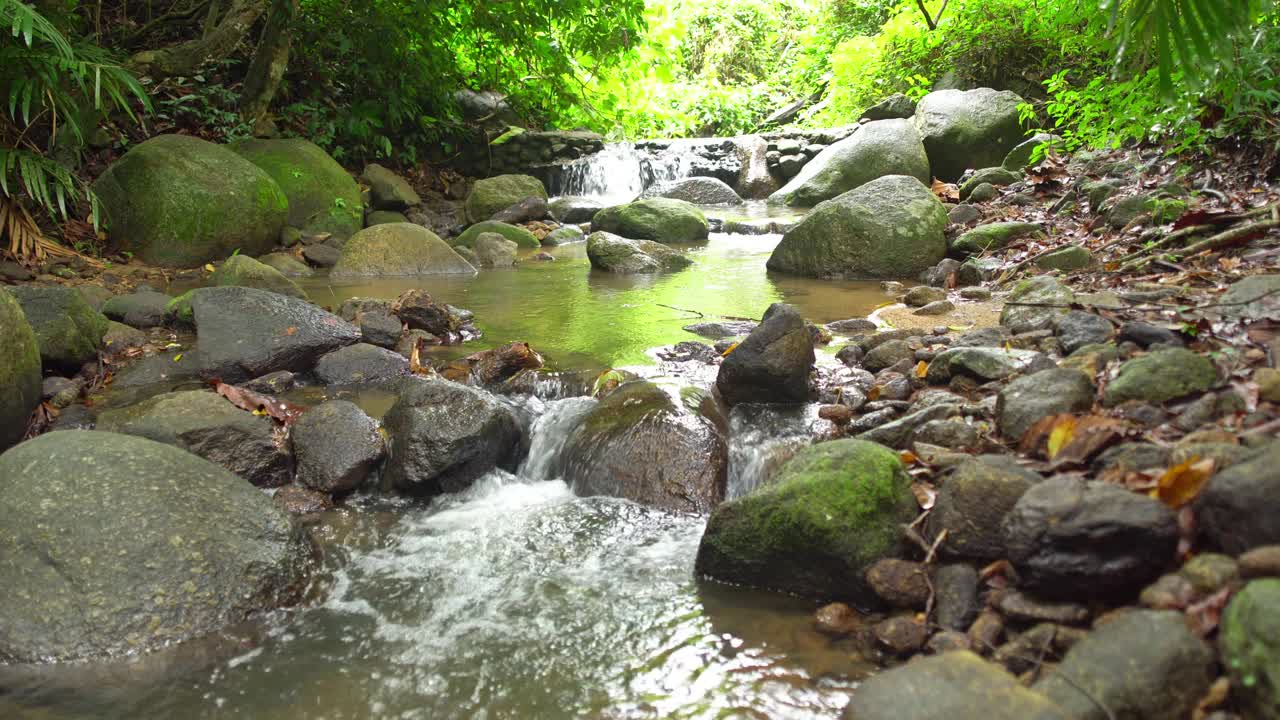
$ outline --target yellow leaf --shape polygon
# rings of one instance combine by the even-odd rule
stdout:
[[[1051,460],[1074,438],[1077,422],[1075,416],[1063,415],[1054,425],[1050,433],[1047,445],[1047,457]]]
[[[917,365],[915,371],[917,378],[925,378],[927,375],[929,366],[928,362],[921,360]]]
[[[212,272],[211,273],[215,271],[215,266],[211,263],[204,265],[204,269],[208,272]]]
[[[730,354],[737,348],[740,343],[735,342],[728,347],[722,354],[722,357],[726,357]]]
[[[1158,479],[1157,486],[1151,492],[1151,496],[1161,501],[1171,508],[1177,509],[1187,504],[1196,498],[1213,472],[1215,463],[1212,458],[1202,459],[1196,455],[1185,462],[1170,468]]]
[[[173,362],[178,362],[182,359],[183,355],[184,354],[178,353],[173,358]]]

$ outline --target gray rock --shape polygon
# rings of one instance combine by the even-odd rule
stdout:
[[[1017,334],[1052,328],[1060,316],[1067,314],[1075,298],[1075,294],[1053,277],[1048,275],[1042,275],[1020,282],[1010,294],[1001,314],[1001,324],[1009,329],[1012,333]]]
[[[1033,623],[1046,622],[1071,625],[1084,623],[1089,617],[1089,610],[1081,604],[1065,602],[1050,602],[1035,598],[1015,590],[1006,590],[999,595],[996,607],[1005,617],[1013,621]]]
[[[937,287],[922,286],[912,287],[903,298],[903,302],[910,307],[922,307],[934,302],[947,299],[947,293],[944,289]]]
[[[512,412],[486,392],[445,380],[410,378],[402,383],[396,402],[382,420],[390,441],[389,454],[384,471],[386,479],[399,491],[420,496],[430,496],[467,489],[480,476],[496,467],[507,465],[515,458],[521,433]]]
[[[811,207],[884,176],[911,176],[923,183],[930,182],[929,162],[918,132],[911,121],[902,119],[868,122],[848,137],[831,145],[806,164],[793,179],[769,198],[769,202],[802,207]]]
[[[338,349],[324,355],[316,362],[315,375],[319,381],[328,385],[349,385],[381,382],[409,374],[409,362],[405,357],[392,350],[362,342]]]
[[[285,276],[276,269],[244,255],[236,255],[226,260],[210,277],[210,286],[236,286],[256,288],[306,300],[306,293],[292,280]]]
[[[726,357],[717,375],[716,387],[729,406],[744,403],[802,403],[808,400],[808,380],[815,358],[811,337],[804,320],[794,308],[777,302],[766,311],[759,326]]]
[[[305,246],[303,250],[303,255],[308,262],[319,267],[332,267],[336,265],[341,258],[341,250],[331,246],[318,244]]]
[[[946,419],[948,420],[931,420],[918,427],[914,432],[912,438],[913,443],[924,443],[949,449],[960,450],[977,448],[981,441],[981,434],[977,426],[962,420]]]
[[[707,239],[709,231],[709,224],[704,214],[696,206],[684,201],[665,198],[649,198],[622,205],[606,208],[597,213],[592,219],[592,230],[615,234],[621,237],[663,243],[688,243]]]
[[[1010,338],[1010,332],[1004,327],[996,326],[969,331],[962,334],[952,342],[952,348],[967,347],[981,347],[1002,348]]]
[[[376,210],[371,212],[365,217],[364,226],[369,227],[382,224],[399,223],[407,223],[411,221],[402,213],[398,211],[386,210]]]
[[[864,111],[860,119],[871,121],[912,118],[916,111],[917,103],[906,95],[899,93],[893,94]]]
[[[990,250],[999,250],[1016,240],[1042,233],[1041,226],[1035,223],[1017,222],[995,222],[979,226],[965,232],[957,237],[950,246],[954,252],[966,255],[977,255]]]
[[[1055,320],[1055,333],[1059,339],[1064,353],[1069,354],[1087,345],[1104,344],[1110,342],[1115,332],[1114,324],[1097,314],[1081,311],[1073,310]]]
[[[259,262],[276,270],[286,277],[312,277],[315,273],[310,267],[290,253],[280,252],[273,252],[257,258]]]
[[[141,438],[91,431],[48,433],[0,455],[0,511],[6,519],[0,531],[0,547],[26,549],[0,555],[0,657],[17,664],[65,661],[136,652],[205,635],[245,619],[250,613],[288,602],[305,566],[305,539],[263,493],[221,468],[180,449]]]
[[[1180,334],[1169,329],[1141,322],[1129,322],[1122,325],[1116,338],[1116,343],[1127,342],[1132,342],[1144,349],[1157,344],[1172,345],[1179,346],[1184,344]]]
[[[873,333],[877,331],[878,327],[873,321],[865,318],[853,318],[827,323],[826,327],[829,332],[846,334]]]
[[[333,278],[436,275],[473,275],[476,269],[434,233],[420,226],[408,223],[390,223],[365,228],[348,239],[342,247],[339,259],[331,272]]]
[[[1057,668],[1049,672],[1033,686],[1061,708],[1069,717],[1081,720],[1106,720],[1123,717],[1138,720],[1160,720],[1190,717],[1216,675],[1214,654],[1208,644],[1191,632],[1181,613],[1163,611],[1135,610],[1120,614],[1075,644]]]
[[[1159,501],[1115,485],[1065,476],[1043,481],[1027,491],[1003,521],[1003,536],[1009,559],[1017,569],[1023,586],[1050,599],[1119,599],[1134,596],[1142,587],[1159,577],[1174,560],[1179,536],[1176,515]]]
[[[929,365],[927,373],[928,383],[937,385],[945,384],[957,376],[969,377],[982,382],[1007,379],[1018,374],[1029,374],[1054,367],[1053,361],[1037,351],[986,347],[954,347],[939,353]]]
[[[565,196],[558,198],[549,203],[548,210],[552,218],[560,223],[573,224],[590,222],[596,213],[604,209],[603,203],[598,198]]]
[[[1086,412],[1093,406],[1096,390],[1090,378],[1078,370],[1067,368],[1052,368],[1016,379],[999,392],[996,409],[1000,431],[1006,442],[1017,443],[1035,423],[1046,417],[1066,413]]]
[[[932,268],[924,273],[921,278],[924,283],[935,288],[945,288],[948,284],[948,279],[959,270],[961,263],[955,259],[949,258],[945,258]],[[945,293],[941,299],[945,298]]]
[[[485,267],[502,268],[515,266],[516,260],[517,244],[496,233],[481,233],[475,240],[474,249],[481,266]]]
[[[943,90],[930,93],[919,102],[915,116],[915,122],[928,155],[933,176],[947,182],[957,181],[966,169],[999,166],[1008,153],[1024,139],[1018,107],[1024,100],[1012,92],[982,88],[967,91]]]
[[[1058,143],[1061,139],[1051,134],[1045,133],[1038,133],[1019,144],[1008,153],[1001,165],[1005,169],[1015,171],[1021,171],[1032,165],[1032,159],[1038,149],[1044,146],[1051,146]]]
[[[976,185],[970,192],[968,196],[969,201],[975,203],[981,203],[988,202],[997,198],[1000,194],[999,190],[992,184],[983,182]]]
[[[1218,310],[1225,318],[1245,320],[1256,320],[1280,317],[1280,275],[1253,275],[1233,283],[1219,299],[1220,306]]]
[[[535,196],[530,196],[493,214],[489,219],[494,221],[512,224],[522,223],[545,218],[548,214],[548,204],[546,198]]]
[[[934,576],[936,622],[944,628],[962,632],[968,629],[976,617],[980,607],[978,595],[979,581],[978,573],[973,567],[963,564],[949,564],[939,567]]]
[[[593,268],[620,274],[648,274],[682,269],[692,264],[691,260],[661,243],[645,240],[625,238],[608,232],[599,231],[591,233],[587,242],[587,254]]]
[[[494,215],[529,198],[547,199],[548,195],[542,182],[533,176],[518,174],[505,174],[478,180],[474,183],[465,201],[466,216],[470,222],[475,223],[491,219]]]
[[[893,340],[881,344],[870,350],[863,359],[862,363],[865,368],[872,372],[877,372],[893,366],[905,360],[914,361],[915,350],[904,340]]]
[[[897,449],[904,448],[918,428],[931,421],[944,419],[957,415],[960,410],[959,406],[940,404],[920,409],[890,422],[883,423],[856,435],[858,439],[874,442]]]
[[[977,221],[982,217],[981,213],[975,206],[966,203],[962,203],[951,208],[948,213],[948,219],[950,224],[959,225],[967,225]]]
[[[361,332],[362,341],[380,347],[394,349],[399,342],[403,331],[402,322],[392,314],[385,312],[365,312],[359,314],[356,319]]]
[[[212,462],[260,487],[275,487],[289,483],[291,476],[291,458],[287,450],[276,446],[273,421],[238,408],[221,396],[208,391],[182,391],[161,394],[129,407],[104,410],[97,417],[97,430],[133,435],[181,448]]]
[[[133,294],[112,296],[102,305],[101,312],[109,319],[120,322],[132,327],[144,329],[163,325],[166,320],[166,306],[172,298],[162,293],[141,291]]]
[[[926,526],[930,537],[937,538],[945,529],[947,536],[939,550],[944,557],[988,562],[1003,558],[1006,552],[1001,528],[1005,517],[1015,506],[1024,493],[1042,479],[1037,473],[1019,466],[1012,459],[1001,456],[980,456],[959,464],[942,484]]]
[[[983,184],[988,184],[994,187],[1003,187],[1019,182],[1023,179],[1022,173],[1008,170],[1001,167],[991,167],[979,170],[959,185],[959,196],[962,201],[968,199],[976,187]]]
[[[1160,349],[1143,356],[1126,361],[1120,368],[1117,377],[1107,385],[1103,395],[1103,404],[1109,408],[1133,400],[1153,403],[1161,403],[1210,389],[1218,380],[1217,370],[1209,359],[1183,347]]]
[[[1038,258],[1035,263],[1039,268],[1069,272],[1086,268],[1093,264],[1093,257],[1091,252],[1082,246],[1073,244],[1070,244]]]
[[[71,374],[78,372],[84,363],[97,358],[97,352],[109,323],[107,318],[89,306],[83,296],[73,288],[59,287],[17,286],[0,291],[10,293],[17,301],[27,322],[35,335],[43,367],[47,370],[62,371]]]
[[[714,205],[741,204],[743,200],[732,187],[717,178],[705,177],[690,177],[667,184],[656,185],[646,190],[641,197],[662,197],[679,200],[699,205]]]
[[[369,186],[372,192],[372,204],[375,209],[397,211],[421,204],[421,199],[407,181],[392,171],[378,164],[369,164],[364,168],[360,179]]]
[[[753,321],[730,321],[716,321],[702,322],[684,326],[684,330],[709,339],[717,339],[748,334],[760,324]]]
[[[320,356],[360,340],[359,328],[305,301],[262,290],[238,287],[202,288],[191,293],[191,306],[198,335],[198,345],[201,375],[208,378],[219,377],[226,382],[238,382],[279,370],[298,372],[309,371]]]
[[[580,228],[575,225],[564,225],[548,234],[543,239],[541,244],[545,247],[552,247],[569,244],[574,244],[586,241],[586,236]]]
[[[1231,679],[1231,695],[1247,717],[1262,720],[1277,720],[1280,716],[1280,579],[1253,580],[1231,600],[1222,618],[1219,637],[1222,660]]]
[[[920,316],[931,316],[944,315],[955,310],[955,305],[947,299],[931,302],[926,305],[915,310],[912,314]]]
[[[292,426],[290,435],[297,463],[297,482],[324,493],[342,493],[357,489],[365,482],[385,453],[385,447],[376,422],[353,403],[343,400],[332,400],[306,411]]]
[[[1280,473],[1276,472],[1280,458],[1280,447],[1273,442],[1253,458],[1237,464],[1219,472],[1209,480],[1196,502],[1196,511],[1200,531],[1210,546],[1235,555],[1243,553],[1254,548],[1280,543]]]

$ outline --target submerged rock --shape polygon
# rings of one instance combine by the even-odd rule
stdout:
[[[618,387],[584,417],[565,444],[563,455],[563,478],[580,495],[609,495],[680,512],[708,513],[724,497],[728,460],[726,442],[721,432],[705,417],[681,406],[665,390],[646,381],[636,381]]]
[[[705,216],[696,206],[684,201],[665,198],[652,198],[603,209],[592,218],[592,230],[615,234],[627,238],[654,241],[660,243],[687,243],[706,239],[709,232],[709,225]]]
[[[607,232],[598,231],[592,233],[587,239],[587,254],[593,268],[621,274],[648,274],[682,269],[692,264],[691,260],[661,243],[645,240],[627,238]]]
[[[729,406],[744,403],[802,403],[808,400],[808,381],[815,359],[810,332],[803,319],[793,306],[775,302],[765,313],[760,324],[725,357],[716,378],[716,387]]]
[[[792,206],[811,207],[849,191],[878,178],[891,175],[913,177],[923,183],[930,181],[929,162],[919,134],[911,121],[904,119],[887,119],[864,124],[850,136],[829,146],[806,164],[795,177],[769,198],[770,202]]]
[[[339,259],[331,272],[333,278],[343,278],[377,276],[404,276],[450,274],[474,274],[476,269],[455,252],[450,246],[429,230],[410,223],[393,223],[369,227],[355,234],[343,245]]]
[[[848,439],[822,443],[805,449],[784,465],[772,482],[743,497],[721,504],[712,514],[698,550],[696,565],[697,573],[722,581],[772,589],[829,600],[845,600],[867,608],[880,603],[863,575],[876,560],[900,556],[904,550],[901,525],[912,521],[919,509],[910,490],[911,481],[895,452],[874,443]]]
[[[41,359],[36,335],[27,321],[20,305],[10,294],[0,291],[0,337],[5,338],[0,344],[0,452],[18,442],[24,435],[30,415],[41,399]]]
[[[67,431],[47,434],[0,454],[0,511],[6,519],[0,530],[0,546],[24,551],[0,553],[0,659],[20,663],[64,661],[141,651],[201,636],[245,619],[248,614],[289,601],[303,572],[305,545],[304,538],[264,494],[223,468],[175,447],[138,437],[93,431]]]

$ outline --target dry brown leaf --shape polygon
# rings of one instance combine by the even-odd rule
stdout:
[[[929,363],[925,361],[920,360],[915,369],[915,374],[917,378],[926,378],[928,373]]]
[[[919,506],[923,510],[928,510],[932,509],[936,501],[937,491],[935,487],[927,483],[917,482],[912,484],[911,488]]]
[[[1127,426],[1122,421],[1099,415],[1074,416],[1069,413],[1042,418],[1025,433],[1020,443],[1020,451],[1029,455],[1038,455],[1050,461],[1052,470],[1065,466],[1085,464],[1101,451],[1122,437]]]
[[[1158,479],[1156,487],[1149,492],[1152,497],[1158,499],[1170,507],[1176,509],[1188,504],[1197,497],[1213,473],[1215,464],[1212,458],[1202,459],[1198,456],[1194,456],[1187,461],[1170,468]]]
[[[943,202],[951,201],[952,202],[960,202],[959,189],[957,185],[953,183],[945,183],[935,178],[932,183],[931,188],[932,192]]]
[[[267,415],[285,425],[291,424],[306,411],[306,408],[280,399],[241,387],[227,384],[220,381],[214,381],[214,389],[216,393],[226,398],[233,404],[242,409],[256,414]]]

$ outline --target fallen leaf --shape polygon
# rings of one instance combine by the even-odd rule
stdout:
[[[286,328],[285,333],[288,336],[292,336],[296,334],[298,329],[296,326],[290,326]]]
[[[211,273],[215,271],[215,266],[211,263],[204,265],[204,270]]]
[[[1046,455],[1047,459],[1052,460],[1074,439],[1078,422],[1075,417],[1071,415],[1060,416],[1054,424],[1050,432],[1047,444]]]
[[[734,351],[738,347],[739,343],[735,342],[730,345],[722,354],[722,357],[726,357]]]
[[[1202,459],[1198,456],[1194,456],[1186,461],[1170,468],[1158,479],[1156,487],[1149,494],[1172,508],[1177,509],[1189,503],[1197,497],[1214,471],[1215,463],[1212,458]]]
[[[1043,418],[1028,429],[1021,440],[1019,450],[1028,455],[1040,455],[1051,462],[1051,469],[1084,464],[1124,435],[1128,426],[1122,421],[1099,415],[1075,416],[1067,413]]]
[[[943,202],[949,201],[956,202],[960,201],[958,185],[951,183],[945,183],[935,178],[932,183],[931,188],[932,192]]]
[[[915,369],[916,378],[926,378],[928,373],[929,363],[922,360],[917,365]]]
[[[216,393],[224,397],[237,407],[255,414],[262,414],[267,415],[285,425],[290,425],[305,412],[307,408],[267,395],[250,390],[245,388],[224,383],[219,380],[214,380],[212,384]]]
[[[1229,585],[1203,600],[1188,607],[1185,612],[1192,631],[1203,637],[1210,635],[1218,628],[1222,613],[1232,596],[1234,588]]]
[[[931,485],[926,483],[917,482],[912,484],[911,488],[919,506],[923,510],[929,510],[933,508],[936,501],[937,492],[936,488]]]

